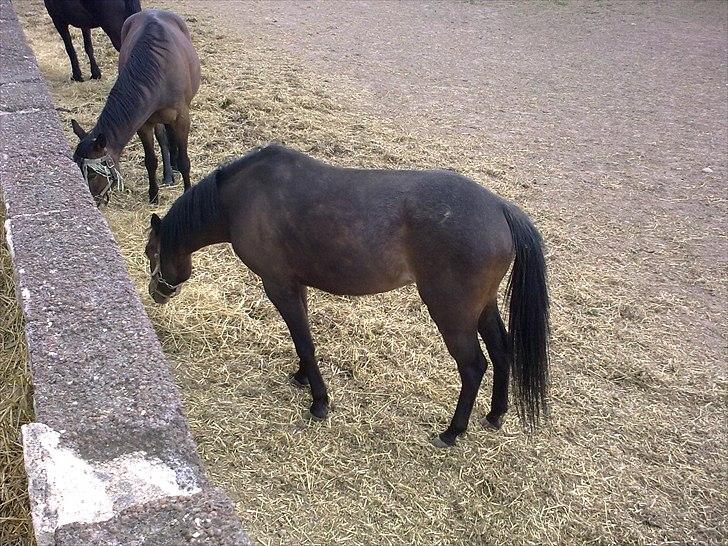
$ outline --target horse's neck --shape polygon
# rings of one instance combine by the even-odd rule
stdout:
[[[112,155],[118,159],[124,148],[138,130],[149,118],[153,113],[153,108],[149,105],[154,104],[154,100],[131,100],[124,105],[119,93],[112,89],[106,104],[99,117],[93,132],[97,135],[103,133],[107,138],[108,144],[107,148],[111,151]],[[124,112],[123,117],[118,114]]]
[[[185,252],[191,254],[207,246],[220,243],[230,242],[229,233],[227,227],[223,225],[222,219],[218,217],[217,221],[208,223],[204,229],[200,229],[195,233],[187,237],[184,246],[179,247]]]
[[[207,246],[220,243],[230,242],[229,228],[225,220],[218,210],[217,214],[210,214],[202,224],[179,231],[175,241],[169,241],[170,248],[173,248],[175,253],[184,254],[191,254]],[[170,211],[164,221],[173,221],[176,219],[169,216],[171,214],[176,214],[176,211]],[[194,188],[188,191],[194,191]]]

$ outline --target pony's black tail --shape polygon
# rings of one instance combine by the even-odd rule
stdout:
[[[515,253],[515,259],[506,290],[506,297],[509,302],[508,350],[510,358],[512,381],[518,415],[529,431],[533,430],[547,414],[549,317],[549,303],[545,262],[540,234],[525,214],[516,208],[506,204],[502,210],[511,232]]]
[[[141,11],[141,7],[140,0],[125,0],[125,14],[127,18],[132,15],[140,11]]]

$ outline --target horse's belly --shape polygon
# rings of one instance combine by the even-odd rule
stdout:
[[[333,294],[354,296],[380,293],[393,290],[409,284],[415,281],[414,277],[404,264],[397,267],[377,267],[377,263],[368,263],[359,265],[340,264],[331,264],[327,267],[317,267],[303,275],[300,280],[304,284]]]
[[[148,123],[161,124],[169,124],[175,121],[178,114],[176,109],[169,108],[165,108],[157,111],[148,119]]]

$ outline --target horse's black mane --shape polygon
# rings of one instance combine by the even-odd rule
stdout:
[[[145,24],[143,34],[134,45],[127,62],[119,74],[100,116],[96,127],[101,128],[105,131],[113,131],[115,127],[128,125],[146,100],[148,94],[155,89],[161,78],[160,59],[168,49],[164,28],[159,22],[151,20]]]
[[[208,224],[217,221],[221,212],[218,188],[234,177],[239,171],[250,163],[282,149],[276,145],[267,145],[252,149],[243,156],[221,165],[177,199],[163,219],[161,226],[161,247],[170,251],[186,239],[187,234],[197,232]]]
[[[176,200],[163,219],[161,225],[161,247],[170,251],[185,240],[188,234],[197,232],[209,224],[218,220],[220,213],[220,209],[218,189],[218,178],[221,168],[218,168],[207,176],[200,182],[192,187]]]

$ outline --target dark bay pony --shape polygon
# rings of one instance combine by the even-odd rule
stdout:
[[[121,32],[124,21],[131,15],[141,10],[140,0],[43,0],[53,23],[62,39],[72,67],[72,79],[76,81],[84,81],[69,30],[69,25],[82,29],[84,47],[89,59],[92,79],[97,79],[101,78],[101,72],[95,59],[91,37],[91,29],[101,27],[109,37],[115,49],[119,51],[122,43]]]
[[[149,293],[160,304],[177,294],[191,274],[191,253],[213,243],[229,242],[239,258],[262,279],[264,289],[289,328],[300,362],[291,380],[298,385],[310,385],[313,401],[310,411],[315,418],[325,418],[328,408],[327,390],[318,367],[308,323],[306,287],[313,287],[339,295],[363,295],[388,291],[414,282],[457,365],[462,385],[451,425],[433,441],[438,446],[452,445],[466,429],[487,363],[477,336],[481,335],[494,366],[492,404],[483,424],[498,430],[507,409],[509,374],[513,382],[519,417],[532,429],[547,412],[549,308],[545,263],[540,235],[525,213],[472,181],[449,171],[362,170],[334,167],[278,145],[268,145],[218,169],[177,200],[163,219],[153,214],[146,252],[152,270]],[[507,291],[510,296],[508,333],[504,326],[497,304],[498,287],[513,263]]]
[[[159,10],[144,10],[127,18],[122,29],[122,44],[119,60],[119,74],[96,124],[88,133],[73,119],[72,126],[80,141],[74,153],[74,159],[88,176],[89,189],[97,202],[107,199],[111,184],[108,172],[118,173],[115,167],[124,148],[136,131],[142,143],[149,180],[149,203],[158,203],[158,188],[156,177],[158,162],[154,149],[155,130],[162,149],[164,185],[173,184],[172,166],[176,167],[183,176],[185,190],[190,187],[190,163],[187,150],[190,125],[189,106],[200,85],[200,64],[185,22],[176,14]]]

